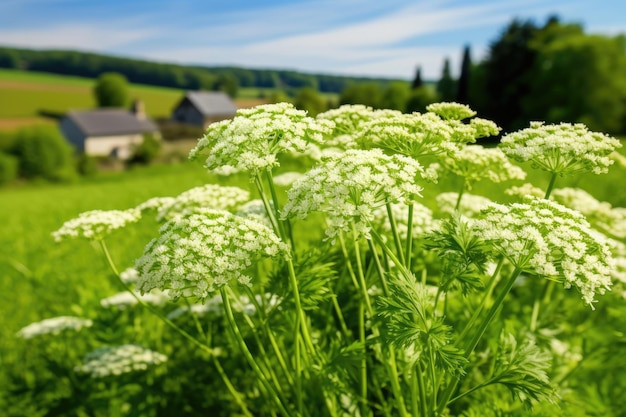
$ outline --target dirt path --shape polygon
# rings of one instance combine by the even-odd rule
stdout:
[[[90,92],[90,88],[88,87],[65,85],[58,85],[42,83],[22,82],[18,81],[14,81],[0,80],[0,88],[5,89],[23,90],[36,91],[45,91],[68,92]]]

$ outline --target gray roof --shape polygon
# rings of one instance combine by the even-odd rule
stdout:
[[[108,136],[115,135],[145,133],[158,131],[158,127],[149,119],[138,119],[133,113],[126,110],[118,109],[100,109],[89,111],[72,111],[68,112],[67,117],[73,121],[86,136]]]
[[[195,91],[188,91],[185,97],[205,116],[234,116],[237,110],[237,107],[227,94],[223,92]]]

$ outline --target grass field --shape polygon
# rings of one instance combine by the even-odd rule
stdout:
[[[52,118],[41,117],[45,114],[62,114],[72,109],[90,109],[96,106],[92,91],[95,80],[86,78],[4,69],[0,69],[0,130],[13,130],[20,127],[33,124],[55,124],[56,120]],[[134,84],[130,84],[130,100],[140,99],[144,103],[149,116],[153,118],[168,118],[173,108],[183,95],[185,91],[177,89]],[[259,89],[248,89],[241,92],[241,97],[236,100],[237,107],[250,107],[266,101],[259,98]]]

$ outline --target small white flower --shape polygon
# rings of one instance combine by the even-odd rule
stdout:
[[[611,276],[615,268],[608,242],[590,227],[584,216],[555,202],[543,199],[532,199],[525,203],[516,203],[508,205],[492,204],[483,211],[480,219],[474,224],[484,240],[491,243],[497,251],[507,258],[512,264],[526,272],[558,280],[567,288],[574,286],[579,290],[584,301],[589,304],[593,302],[596,293],[602,294],[611,287]]]
[[[254,220],[240,217],[225,211],[203,209],[199,209],[191,213],[174,217],[164,224],[159,231],[160,235],[146,246],[143,256],[138,259],[135,266],[140,275],[137,285],[137,290],[143,293],[156,289],[169,290],[170,297],[190,296],[205,299],[219,288],[235,280],[247,286],[251,278],[247,274],[246,270],[258,259],[266,257],[286,256],[288,248],[268,227]]]
[[[212,184],[208,184],[190,189],[171,199],[160,207],[157,213],[157,220],[169,219],[177,215],[192,211],[198,208],[203,208],[223,210],[231,210],[248,201],[250,197],[249,192],[240,188],[232,186],[223,186]]]
[[[121,311],[137,304],[138,302],[136,298],[131,294],[127,290],[101,300],[100,303],[103,308],[114,308]],[[152,291],[154,292],[143,294],[136,294],[138,298],[140,298],[145,303],[157,306],[163,306],[170,300],[166,293],[159,291]]]
[[[308,117],[305,111],[298,110],[290,103],[279,103],[258,106],[250,109],[240,109],[232,120],[210,124],[205,135],[190,153],[190,160],[205,157],[205,167],[212,171],[227,166],[239,171],[245,171],[255,175],[265,169],[279,166],[277,155],[283,153],[303,153],[307,151],[310,144],[321,144],[335,125],[332,121]]]
[[[129,373],[147,370],[151,367],[161,364],[167,361],[166,356],[140,346],[127,344],[127,345],[100,348],[86,355],[83,365],[77,367],[76,370],[82,373],[88,374],[93,378],[101,378],[111,376],[117,376]]]
[[[113,231],[124,227],[128,224],[137,222],[141,216],[141,211],[134,208],[127,210],[110,210],[106,211],[100,210],[95,210],[82,213],[78,217],[65,222],[60,229],[51,234],[57,242],[61,241],[67,238],[74,238],[81,237],[93,240],[100,240]]]
[[[533,165],[546,171],[563,175],[584,172],[592,172],[596,174],[606,173],[613,162],[608,156],[616,149],[621,147],[621,143],[616,139],[604,134],[589,131],[582,123],[574,124],[564,123],[553,125],[545,125],[541,122],[531,122],[530,127],[504,136],[501,141],[500,149],[510,157],[520,162],[532,161]]]
[[[73,330],[77,331],[85,327],[91,327],[93,323],[92,320],[69,316],[62,316],[43,320],[39,322],[33,323],[21,329],[17,333],[18,336],[24,339],[28,339],[47,334],[56,335],[66,330]]]
[[[326,213],[331,226],[325,231],[329,238],[334,238],[339,231],[348,231],[353,223],[359,233],[367,237],[375,216],[374,211],[388,202],[403,204],[414,201],[419,197],[422,188],[415,183],[424,172],[420,164],[414,159],[400,155],[387,156],[379,148],[368,151],[360,150],[350,150],[340,155],[329,157],[294,183],[288,194],[288,199],[281,214],[283,218],[294,217],[303,219],[315,211]]]

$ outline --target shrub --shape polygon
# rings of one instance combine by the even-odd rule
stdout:
[[[19,159],[19,176],[26,178],[42,178],[55,181],[72,179],[76,174],[73,161],[73,150],[57,129],[39,125],[25,128],[18,130],[15,136],[11,153]]]

